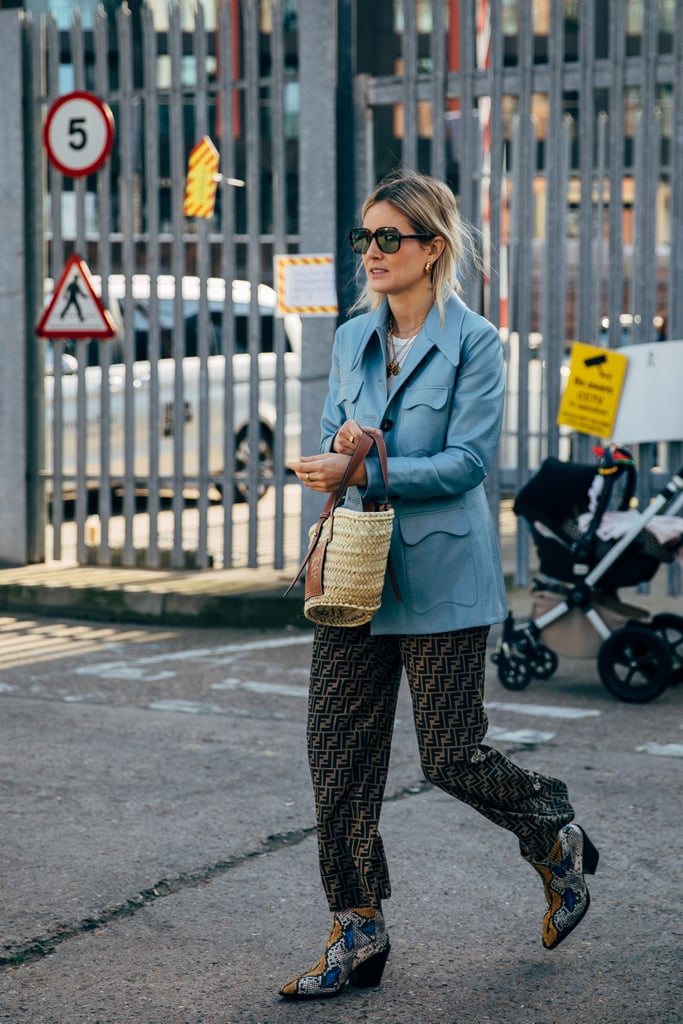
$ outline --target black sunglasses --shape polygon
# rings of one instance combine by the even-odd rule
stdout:
[[[402,234],[395,227],[380,227],[374,233],[366,228],[353,228],[349,234],[349,241],[352,249],[355,253],[364,254],[368,251],[373,239],[375,240],[380,251],[386,254],[393,254],[399,250],[403,239],[430,239],[433,235],[421,233],[417,234]]]

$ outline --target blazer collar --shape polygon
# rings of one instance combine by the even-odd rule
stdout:
[[[433,305],[407,357],[404,369],[410,372],[421,360],[431,347],[437,347],[454,366],[459,362],[459,341],[463,320],[467,311],[465,303],[454,293],[447,301],[445,320],[441,324],[438,308]],[[388,309],[388,301],[385,297],[380,306],[368,314],[353,363],[353,369],[361,361],[368,343],[376,331],[380,337],[386,334],[389,316]]]

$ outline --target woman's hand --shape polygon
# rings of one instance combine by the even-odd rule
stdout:
[[[312,456],[305,456],[287,463],[288,468],[294,471],[301,482],[311,490],[326,493],[332,493],[336,492],[351,458],[347,455],[331,452]],[[367,476],[364,463],[361,464],[348,482],[349,486],[357,486],[363,488],[367,485]]]
[[[333,443],[333,450],[341,454],[352,455],[358,442],[362,429],[356,420],[346,420],[335,436]]]

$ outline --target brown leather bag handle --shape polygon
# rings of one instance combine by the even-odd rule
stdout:
[[[374,428],[362,428],[358,442],[335,493],[329,495],[327,502],[321,513],[307,550],[295,576],[283,596],[287,596],[301,576],[317,545],[324,524],[329,518],[330,522],[328,542],[332,537],[333,512],[343,499],[354,472],[364,460],[373,446],[377,447],[385,489],[386,504],[389,504],[387,460],[386,447],[381,431]]]

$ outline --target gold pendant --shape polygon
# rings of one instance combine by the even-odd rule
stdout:
[[[400,364],[395,360],[391,360],[387,365],[387,376],[395,376],[399,374],[400,370]]]

